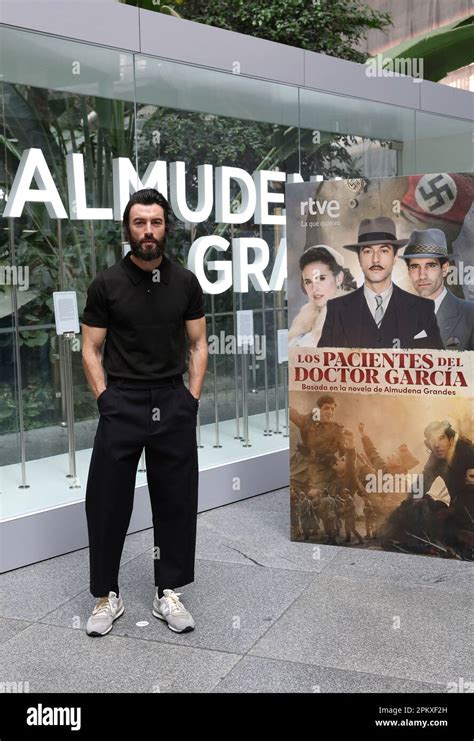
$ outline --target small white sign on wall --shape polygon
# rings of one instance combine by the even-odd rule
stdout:
[[[278,363],[283,363],[288,361],[288,329],[277,329],[278,353]]]
[[[254,342],[254,335],[253,310],[239,310],[236,312],[237,322],[237,348],[245,347],[247,349],[253,348]]]
[[[53,292],[54,312],[55,316],[56,332],[59,335],[72,332],[78,334],[80,333],[77,301],[77,297],[75,291],[61,291],[57,292]]]

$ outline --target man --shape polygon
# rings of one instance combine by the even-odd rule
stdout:
[[[337,545],[336,536],[336,503],[334,498],[329,493],[328,489],[324,489],[322,493],[319,509],[319,515],[323,523],[323,526],[327,537],[326,544],[333,545]]]
[[[367,348],[421,348],[442,349],[442,343],[432,304],[426,300],[402,290],[392,282],[392,273],[398,248],[408,241],[396,238],[395,225],[391,218],[380,217],[373,219],[364,219],[360,224],[357,244],[343,245],[347,249],[357,252],[365,283],[357,290],[344,296],[329,300],[327,304],[327,315],[318,347]]]
[[[313,488],[309,490],[308,495],[312,504],[312,533],[315,537],[318,535],[321,527],[321,523],[320,518],[319,511],[322,493],[321,489],[313,489]]]
[[[353,433],[348,430],[344,430],[343,436],[344,442],[344,451],[338,450],[329,457],[329,463],[334,473],[334,477],[328,488],[332,496],[344,489],[348,489],[353,497],[359,490],[359,482],[357,477],[356,464],[356,454],[354,437]]]
[[[414,230],[411,234],[403,255],[400,256],[406,263],[412,284],[419,296],[431,299],[434,303],[436,317],[443,343],[446,349],[459,351],[474,350],[474,303],[456,297],[445,287],[444,282],[449,270],[449,258],[445,234],[442,230],[435,228],[423,230]]]
[[[354,496],[359,490],[356,468],[356,456],[354,436],[352,432],[345,430],[344,435],[345,450],[342,455],[338,450],[331,458],[331,465],[335,476],[328,488],[331,495],[335,498],[337,519],[344,522],[346,537],[346,543],[350,543],[350,534],[354,534],[360,544],[364,542],[356,529],[356,514]],[[336,534],[339,534],[337,524],[336,525]]]
[[[305,541],[314,535],[315,529],[315,514],[313,502],[313,496],[308,492],[302,492],[299,504],[300,517],[302,537]]]
[[[423,230],[438,224],[446,236],[451,259],[459,259],[465,266],[472,265],[472,237],[470,237],[470,214],[474,200],[474,173],[434,173],[412,175],[402,178],[393,178],[394,183],[401,183],[405,192],[390,192],[391,201],[400,199],[401,207],[399,219],[405,234],[414,229]],[[463,286],[459,283],[451,285],[451,292],[460,298],[474,300],[474,286],[465,282]]]
[[[471,441],[459,435],[447,420],[431,422],[424,430],[425,444],[430,454],[423,471],[423,494],[421,498],[409,493],[397,509],[393,511],[383,526],[381,535],[383,547],[447,556],[459,557],[472,561],[474,554],[474,447]],[[430,489],[438,476],[444,482],[450,498],[449,506],[429,494]]]
[[[170,211],[168,201],[154,189],[143,189],[133,195],[124,211],[123,228],[132,250],[122,261],[99,274],[89,287],[83,322],[83,367],[101,413],[91,459],[86,496],[86,505],[90,550],[90,591],[98,600],[86,628],[88,635],[99,636],[107,634],[125,609],[117,586],[121,554],[132,511],[136,470],[143,448],[145,452],[154,531],[154,571],[156,590],[152,611],[154,616],[167,622],[169,628],[176,632],[188,632],[194,628],[193,618],[184,607],[175,588],[193,581],[196,531],[198,471],[195,427],[200,395],[207,366],[207,342],[202,290],[193,273],[170,260],[164,252],[170,225]],[[189,391],[184,385],[182,375],[186,369],[186,334],[189,341]]]
[[[299,428],[303,446],[314,454],[324,455],[335,452],[337,448],[344,449],[343,426],[334,421],[335,411],[337,406],[334,397],[328,394],[324,394],[317,399],[315,408],[307,414],[300,413],[295,408],[290,406],[290,420]]]
[[[424,494],[428,492],[438,476],[444,481],[450,497],[449,510],[450,508],[451,531],[459,529],[474,533],[474,446],[469,439],[461,437],[454,429],[448,421],[434,421],[427,426],[424,432],[426,445],[431,452],[424,468],[423,474]]]
[[[373,503],[370,499],[368,494],[364,498],[363,512],[365,520],[366,533],[366,537],[373,540],[376,536],[377,520],[377,511]]]
[[[344,447],[343,426],[334,421],[336,403],[333,396],[325,394],[318,398],[315,409],[305,415],[290,406],[290,420],[299,428],[302,442],[298,444],[297,449],[291,460],[291,475],[292,481],[304,482],[305,487],[319,488],[322,484],[326,485],[333,475],[330,466],[328,457],[339,450],[343,453]]]
[[[356,512],[355,501],[348,488],[341,491],[341,496],[343,500],[343,514],[346,539],[346,543],[347,545],[351,544],[351,534],[353,534],[357,540],[357,544],[363,545],[364,541],[361,535],[356,528]]]

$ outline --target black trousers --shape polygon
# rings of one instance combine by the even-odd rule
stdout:
[[[152,510],[155,546],[153,556],[155,586],[174,588],[192,582],[194,578],[198,485],[198,468],[196,434],[197,401],[185,386],[181,377],[161,381],[151,388],[128,387],[125,381],[111,382],[98,399],[100,416],[90,464],[86,495],[86,507],[90,552],[90,591],[94,597],[106,596],[111,590],[118,592],[118,579],[121,555],[132,512],[137,465],[144,447],[145,451],[148,483]]]

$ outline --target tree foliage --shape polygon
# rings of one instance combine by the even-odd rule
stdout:
[[[348,60],[363,63],[368,56],[355,48],[371,29],[382,29],[391,24],[391,17],[389,13],[375,10],[367,6],[360,0],[273,0],[266,2],[258,0],[176,0],[161,8],[163,12],[177,14],[186,19],[308,50],[322,53]],[[160,10],[160,3],[150,5],[150,0],[138,0],[140,7]],[[137,0],[130,0],[136,5]]]

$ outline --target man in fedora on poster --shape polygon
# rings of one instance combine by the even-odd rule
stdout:
[[[407,239],[397,239],[395,225],[392,219],[385,217],[379,217],[372,219],[365,219],[360,223],[357,243],[343,246],[347,249],[357,252],[365,283],[353,293],[328,301],[326,317],[318,347],[411,349],[410,348],[442,349],[443,345],[435,316],[433,302],[402,290],[392,282],[392,273],[398,249],[407,243]]]
[[[444,346],[447,350],[468,351],[474,350],[474,303],[456,297],[451,291],[447,289],[444,282],[449,270],[449,260],[454,258],[448,254],[447,242],[445,233],[436,227],[424,230],[414,230],[410,235],[409,240],[401,259],[405,260],[410,278],[414,288],[419,296],[431,299],[434,303],[435,314]]]

